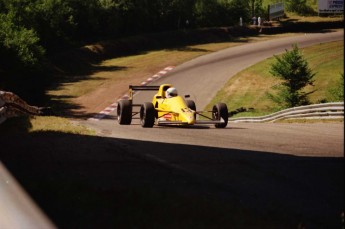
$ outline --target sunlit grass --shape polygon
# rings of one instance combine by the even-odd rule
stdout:
[[[334,42],[327,44],[321,44],[304,49],[303,53],[308,61],[310,67],[316,74],[314,78],[315,82],[315,93],[310,95],[310,99],[312,103],[317,103],[322,100],[331,101],[330,96],[328,93],[329,88],[335,87],[337,82],[341,79],[341,75],[344,71],[344,49],[343,40],[338,42]]]
[[[32,117],[30,120],[32,126],[29,128],[29,132],[35,132],[52,131],[84,135],[95,135],[94,131],[88,128],[70,120],[65,118],[50,116],[35,116],[37,117]]]
[[[22,116],[16,117],[8,118],[5,122],[0,125],[0,134],[7,134],[5,135],[14,134],[23,134],[39,132],[57,132],[73,134],[84,135],[96,135],[95,131],[79,124],[78,123],[66,118],[51,116]]]

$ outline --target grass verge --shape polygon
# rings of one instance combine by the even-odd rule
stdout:
[[[37,132],[48,132],[46,131],[54,132],[58,132],[71,134],[88,135],[92,135],[90,136],[96,135],[96,132],[84,126],[78,124],[66,118],[50,116],[37,116],[33,117],[19,117],[9,118],[7,121],[0,125],[0,133],[9,135],[14,134],[25,134]]]

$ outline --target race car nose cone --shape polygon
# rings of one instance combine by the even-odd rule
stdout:
[[[193,114],[190,112],[188,113],[190,114],[186,114],[185,117],[187,123],[193,125],[195,123],[195,119]]]

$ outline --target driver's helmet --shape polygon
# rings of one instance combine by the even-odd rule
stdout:
[[[178,94],[177,89],[173,87],[169,87],[171,88],[168,88],[166,92],[166,96],[167,98],[171,98],[177,96]]]

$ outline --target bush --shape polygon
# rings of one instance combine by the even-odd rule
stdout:
[[[287,0],[286,3],[286,7],[287,11],[292,12],[294,12],[300,15],[311,15],[315,13],[315,12],[312,7],[307,4],[307,0]]]
[[[308,95],[315,91],[308,92],[304,92],[302,89],[308,85],[313,85],[313,81],[312,79],[315,75],[312,71],[308,66],[308,62],[304,59],[298,48],[295,43],[292,50],[287,52],[280,57],[275,56],[277,62],[272,65],[270,72],[272,75],[279,78],[283,81],[272,89],[278,90],[277,95],[269,94],[268,95],[270,99],[278,104],[282,108],[286,108],[298,106],[305,105],[309,104]]]

